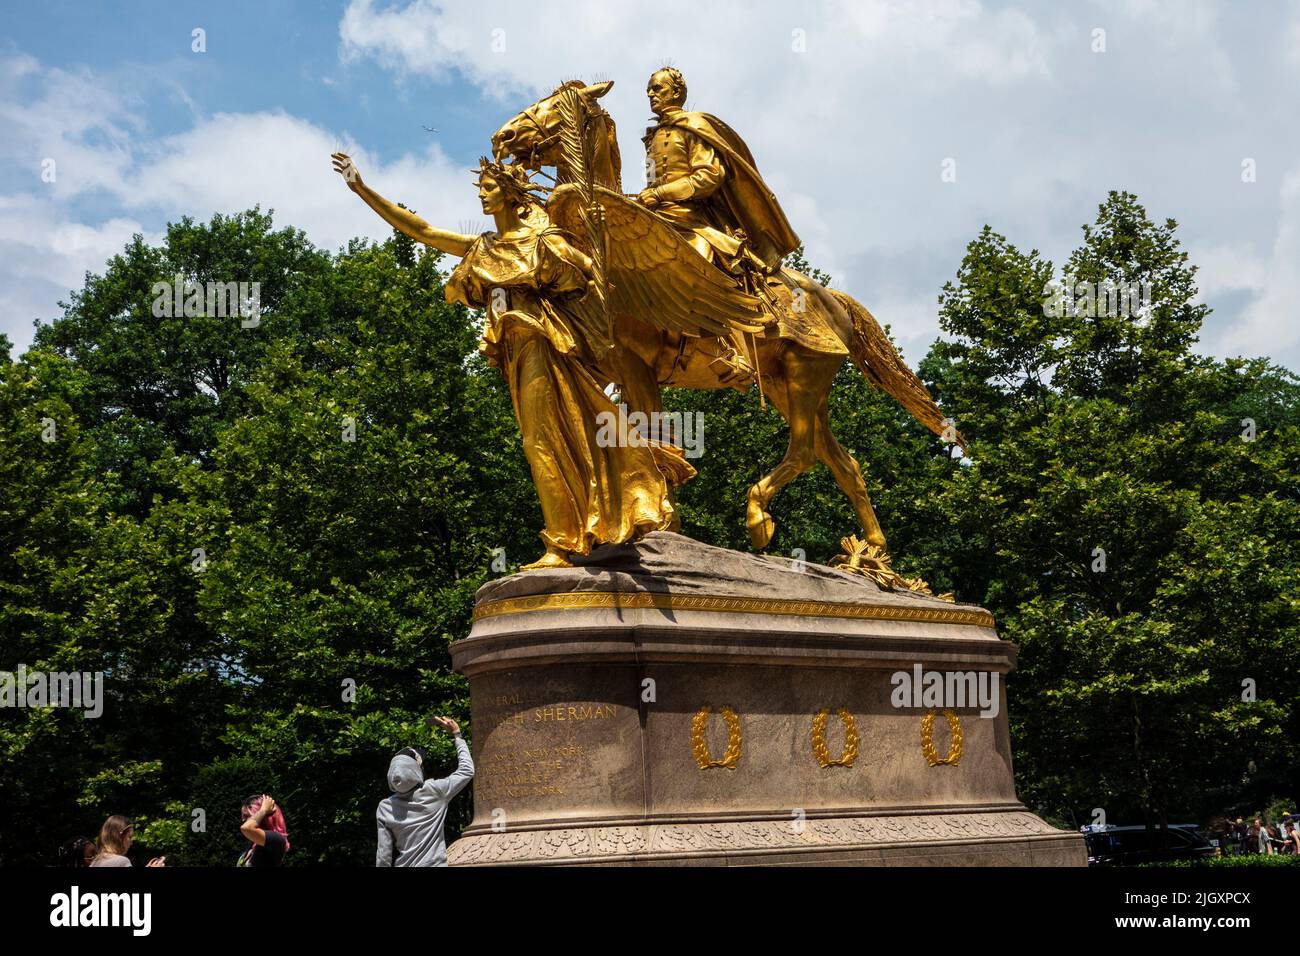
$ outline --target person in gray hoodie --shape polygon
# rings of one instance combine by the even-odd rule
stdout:
[[[469,747],[462,738],[458,724],[449,717],[434,717],[432,722],[453,734],[458,756],[458,767],[449,777],[425,780],[422,755],[412,747],[400,752],[389,764],[387,779],[393,794],[379,803],[376,814],[378,835],[376,866],[447,866],[444,830],[447,809],[451,801],[473,779],[474,767]]]

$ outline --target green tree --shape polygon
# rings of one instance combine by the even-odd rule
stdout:
[[[153,493],[172,493],[152,470],[153,463],[170,452],[202,463],[211,455],[219,429],[239,415],[244,386],[274,343],[290,339],[309,363],[315,359],[309,344],[325,333],[340,314],[329,255],[312,247],[300,230],[273,230],[271,215],[255,209],[231,216],[215,215],[208,224],[197,224],[188,217],[168,226],[163,244],[151,247],[138,235],[108,263],[103,275],[87,275],[83,289],[73,293],[60,320],[37,329],[34,348],[66,356],[89,378],[77,411],[95,431],[97,467],[118,476],[115,508],[141,515],[148,511]],[[158,283],[176,286],[237,283],[258,284],[260,312],[253,316],[230,315],[225,299],[203,296],[203,315],[177,313],[170,292],[158,293]]]
[[[48,861],[57,843],[121,811],[142,822],[140,849],[182,862],[227,865],[239,854],[238,802],[252,791],[272,791],[289,814],[296,863],[366,863],[373,852],[373,811],[391,753],[416,742],[448,760],[452,747],[422,725],[429,712],[449,712],[468,725],[467,685],[451,671],[447,644],[467,633],[475,590],[498,571],[536,556],[541,518],[504,381],[476,355],[479,317],[444,302],[440,258],[401,238],[324,253],[256,209],[200,225],[184,219],[154,248],[138,238],[73,296],[63,318],[38,331],[35,348],[15,361],[0,337],[0,665],[105,672],[111,690],[103,718],[52,709],[0,712],[0,806],[25,825],[5,827],[0,863]],[[1295,794],[1300,590],[1300,379],[1265,360],[1209,360],[1190,351],[1205,313],[1172,221],[1154,225],[1132,195],[1111,194],[1065,267],[1074,282],[1148,284],[1152,305],[1128,316],[1045,309],[1054,266],[985,227],[938,299],[944,331],[920,369],[972,445],[962,462],[846,364],[829,399],[833,430],[861,463],[900,569],[991,608],[1021,655],[1008,689],[1020,795],[1051,818],[1087,820],[1094,806],[1158,821]],[[679,491],[685,532],[713,544],[746,549],[745,492],[784,455],[787,426],[757,393],[668,391],[669,409],[705,414],[701,474]],[[827,560],[857,520],[821,465],[776,496],[774,552]],[[189,281],[260,281],[263,315],[251,329],[229,318],[154,316],[152,287],[179,274]],[[829,283],[798,251],[788,264]],[[470,807],[462,797],[452,836]]]
[[[1140,813],[1152,823],[1215,811],[1261,787],[1296,779],[1296,763],[1284,742],[1296,732],[1296,581],[1300,446],[1294,378],[1263,361],[1201,359],[1190,351],[1207,309],[1195,302],[1195,271],[1178,245],[1172,220],[1156,227],[1132,195],[1112,193],[1066,266],[1072,282],[1148,284],[1152,305],[1128,316],[1083,310],[1053,314],[1045,295],[1051,267],[985,228],[941,298],[941,324],[956,340],[937,344],[923,365],[972,444],[973,463],[943,488],[944,507],[961,529],[949,558],[958,592],[993,609],[1004,636],[1020,644],[1019,666],[1009,685],[1019,793],[1051,816],[1089,820],[1093,806],[1107,808],[1111,821]],[[1244,680],[1253,680],[1257,697],[1242,694]],[[1242,420],[1249,418],[1258,426],[1248,437]]]
[[[451,671],[448,644],[467,633],[475,590],[490,577],[494,548],[516,565],[535,556],[540,518],[503,380],[474,355],[478,331],[473,313],[445,304],[437,254],[403,257],[396,242],[380,247],[356,244],[337,259],[334,281],[347,308],[339,317],[337,334],[312,343],[318,361],[310,367],[288,342],[274,348],[246,390],[244,415],[221,433],[211,468],[198,476],[192,495],[210,517],[211,565],[203,580],[200,616],[230,641],[242,691],[224,738],[242,771],[261,768],[249,790],[273,784],[301,834],[294,855],[301,862],[358,863],[374,852],[373,814],[390,755],[405,745],[429,743],[436,757],[451,758],[451,741],[421,723],[430,711],[449,712],[469,726],[465,680]]]

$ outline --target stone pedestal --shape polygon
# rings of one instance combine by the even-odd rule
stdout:
[[[580,568],[529,572],[491,582],[479,590],[471,635],[452,645],[453,664],[470,678],[475,763],[474,821],[449,849],[450,864],[668,864],[1083,865],[1087,858],[1080,834],[1055,830],[1025,809],[1014,793],[1004,691],[995,717],[980,717],[978,708],[895,707],[891,674],[914,669],[1008,673],[1014,663],[1015,646],[998,638],[988,611],[924,596],[882,590],[866,578],[813,565],[713,548],[675,534],[655,533],[634,545],[598,549]]]

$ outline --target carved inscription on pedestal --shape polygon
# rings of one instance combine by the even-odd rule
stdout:
[[[479,727],[486,730],[475,783],[478,795],[489,802],[521,799],[534,800],[562,796],[590,776],[593,747],[610,739],[606,729],[621,716],[619,708],[604,702],[546,699],[523,693],[489,695],[476,703],[475,715]]]

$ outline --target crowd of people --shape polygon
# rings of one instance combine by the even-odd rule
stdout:
[[[284,814],[270,795],[254,793],[244,801],[241,811],[242,823],[240,829],[250,846],[238,859],[237,866],[279,866],[290,846]],[[67,868],[112,867],[129,867],[133,865],[128,854],[134,842],[136,824],[123,815],[111,815],[101,827],[97,841],[84,837],[71,838],[58,849],[59,866]],[[145,867],[166,867],[166,856],[158,856],[148,860]]]
[[[1224,851],[1237,855],[1248,854],[1285,855],[1300,854],[1300,819],[1290,812],[1283,812],[1275,824],[1267,822],[1258,815],[1249,824],[1241,817],[1227,824]]]
[[[100,828],[98,842],[84,837],[76,837],[64,843],[59,849],[59,861],[61,866],[71,868],[94,867],[131,867],[132,863],[127,855],[134,841],[135,824],[124,816],[114,815],[108,817]],[[165,856],[151,858],[145,865],[149,867],[165,867]]]
[[[452,734],[457,753],[457,766],[449,776],[439,777],[430,771],[427,752],[421,747],[406,747],[392,758],[386,775],[391,795],[380,802],[376,811],[377,831],[376,866],[447,866],[445,823],[449,804],[475,776],[469,747],[462,738],[459,725],[449,717],[433,717],[429,722]],[[285,814],[272,795],[256,792],[242,801],[240,833],[249,845],[238,859],[236,866],[273,867],[282,865],[291,848]],[[81,836],[68,840],[59,848],[59,865],[66,868],[133,866],[128,855],[135,838],[135,824],[125,816],[112,815],[100,827],[98,841]],[[165,856],[150,858],[146,867],[165,867]]]

